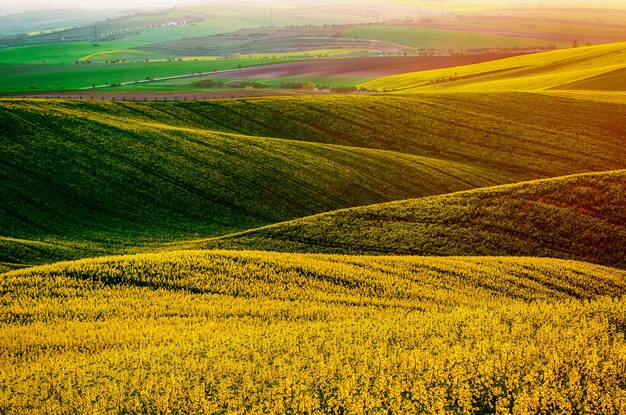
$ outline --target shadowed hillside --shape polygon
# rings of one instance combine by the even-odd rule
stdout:
[[[226,233],[340,208],[466,189],[512,180],[507,176],[489,169],[455,162],[388,151],[240,135],[166,124],[140,116],[133,106],[102,105],[96,108],[78,103],[55,104],[42,101],[4,101],[0,114],[0,137],[3,153],[0,165],[2,204],[0,212],[0,261],[7,267],[101,254],[174,240]],[[182,113],[178,125],[187,120]]]
[[[169,242],[221,235],[338,209],[453,192],[529,179],[625,167],[623,104],[532,94],[476,95],[390,96],[350,96],[248,99],[204,102],[148,103],[23,100],[0,100],[0,138],[4,152],[0,161],[0,190],[5,197],[0,212],[0,265],[3,269],[80,257],[126,252]],[[510,103],[507,110],[499,103],[505,98]]]
[[[626,263],[626,170],[613,172],[572,176],[390,203],[338,211],[293,221],[211,241],[199,242],[191,246],[214,246],[241,249],[248,248],[285,251],[383,254],[452,255],[506,255],[573,258],[624,268]]]
[[[622,151],[626,137],[626,100],[615,100],[610,103],[577,99],[575,95],[552,96],[545,94],[521,93],[491,93],[487,94],[442,94],[403,96],[358,96],[276,97],[203,102],[124,104],[143,116],[176,125],[192,125],[201,128],[240,134],[381,149],[490,167],[513,175],[516,181],[595,171],[626,168],[626,154]],[[97,112],[101,104],[91,104]]]

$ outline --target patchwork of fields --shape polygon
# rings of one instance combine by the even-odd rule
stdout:
[[[28,92],[52,93],[56,91],[73,90],[88,90],[92,92],[96,91],[103,87],[108,87],[123,84],[134,85],[152,80],[171,77],[187,77],[203,73],[207,74],[217,71],[235,69],[239,67],[262,65],[285,62],[285,59],[275,58],[198,61],[175,61],[116,64],[48,64],[26,65],[14,64],[0,65],[0,92],[16,94]]]
[[[521,48],[542,47],[567,47],[572,43],[556,42],[547,40],[479,33],[469,31],[434,28],[424,28],[389,26],[369,26],[351,29],[343,32],[343,36],[350,38],[372,39],[400,44],[407,47],[425,49],[442,49],[461,50],[466,49],[503,48],[523,47]]]
[[[581,39],[619,38],[626,11],[591,9],[589,17],[576,8],[494,6],[490,3],[408,0],[387,5],[375,2],[359,6],[300,4],[271,8],[258,4],[242,11],[232,4],[212,14],[203,6],[116,15],[91,26],[83,20],[104,14],[55,12],[47,17],[68,27],[51,31],[45,15],[24,13],[34,32],[22,38],[0,38],[0,44],[19,44],[0,49],[0,94],[35,94],[40,98],[0,97],[0,413],[14,414],[408,414],[623,414],[626,407],[626,184],[626,42],[534,53],[525,46],[566,45],[569,34],[585,34]],[[0,34],[17,32],[23,25],[0,16]],[[466,47],[504,49],[489,53],[465,53]]]

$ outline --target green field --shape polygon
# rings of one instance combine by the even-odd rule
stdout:
[[[508,255],[578,259],[626,269],[626,199],[626,169],[617,172],[579,175],[469,191],[452,194],[337,211],[259,229],[228,237],[190,244],[194,248],[216,247],[234,249],[262,249],[271,251],[304,252],[327,252],[349,254],[387,254],[448,256],[453,255]]]
[[[1,166],[0,271],[0,314],[0,409],[7,413],[221,413],[227,414],[334,413],[428,413],[455,414],[620,413],[624,391],[626,307],[624,170],[489,187],[532,178],[626,167],[623,149],[623,97],[561,92],[554,94],[509,93],[265,98],[220,101],[144,103],[6,99],[0,101]],[[357,255],[267,252],[259,249],[353,253]],[[253,227],[315,214],[320,214],[245,233]],[[30,265],[91,256],[103,256],[34,267]],[[238,234],[210,241],[206,237],[244,230]],[[116,252],[143,252],[135,255],[104,256]],[[231,251],[194,249],[221,246]],[[565,257],[570,259],[536,258],[525,255]]]
[[[286,59],[255,59],[200,61],[187,61],[96,64],[60,64],[16,65],[0,65],[0,93],[49,92],[64,90],[77,90],[83,88],[89,89],[93,86],[124,83],[131,83],[135,81],[142,81],[148,78],[157,78],[188,75],[201,72],[209,73],[215,70],[222,70],[284,62]]]
[[[623,90],[623,84],[620,77],[613,74],[626,67],[626,43],[614,43],[604,45],[584,47],[532,54],[489,62],[452,68],[411,73],[384,78],[364,83],[362,86],[372,89],[384,89],[408,92],[435,91],[458,92],[488,92],[517,90],[526,91],[536,91],[554,89],[574,89],[577,84],[581,89],[614,90]]]
[[[62,42],[43,44],[29,45],[0,49],[0,64],[4,65],[9,64],[40,64],[44,63],[51,64],[73,64],[77,61],[87,56],[98,53],[104,53],[110,51],[134,48],[141,45],[140,43],[121,41],[105,41],[103,42]]]
[[[595,170],[626,168],[620,124],[602,122],[622,115],[624,104],[531,94],[478,94],[451,96],[341,96],[249,99],[205,102],[136,103],[71,101],[5,100],[0,103],[4,155],[2,193],[7,195],[1,218],[3,232],[1,261],[4,268],[87,256],[134,251],[183,240],[216,236],[337,209],[440,194],[493,185]],[[541,108],[553,107],[553,118],[546,119]],[[507,114],[512,108],[520,115],[515,118]],[[508,109],[499,104],[504,100],[510,103]]]
[[[455,94],[362,96],[273,97],[202,103],[149,104],[166,111],[189,107],[203,115],[195,121],[203,128],[222,132],[391,151],[464,163],[495,169],[511,177],[511,181],[621,168],[626,167],[626,158],[621,150],[623,126],[621,119],[626,103],[624,99],[609,103],[589,99],[581,100],[574,94],[559,95],[522,93],[502,93],[498,94]],[[189,125],[190,120],[164,119],[169,123]],[[552,108],[551,117],[546,117],[544,108]]]
[[[260,19],[242,19],[234,17],[217,15],[209,17],[204,20],[177,27],[157,27],[146,30],[136,35],[129,36],[123,39],[132,42],[138,42],[144,45],[154,43],[178,40],[184,38],[212,35],[222,33],[229,32],[260,24]]]
[[[141,246],[152,246],[169,241],[231,232],[335,209],[490,185],[511,179],[493,169],[469,166],[462,163],[387,151],[219,132],[207,129],[212,124],[228,120],[218,113],[229,109],[190,101],[187,105],[73,102],[19,101],[1,101],[2,143],[4,153],[2,191],[7,196],[1,218],[3,233],[1,262],[17,264],[47,262],[46,255],[56,259],[123,251]],[[39,155],[35,160],[31,155],[34,150]],[[358,194],[346,191],[359,188]]]
[[[0,402],[7,413],[159,413],[163,412],[256,414],[279,413],[411,413],[422,411],[446,414],[499,413],[618,413],[622,397],[626,346],[624,341],[626,272],[573,261],[527,258],[462,258],[331,256],[253,252],[193,251],[85,260],[5,274],[0,280],[4,301],[0,318]]]
[[[572,45],[559,42],[551,42],[546,40],[516,37],[511,37],[453,30],[391,26],[368,26],[346,30],[342,35],[349,38],[371,39],[389,42],[413,48],[424,49],[448,49],[459,50],[489,48],[511,48],[516,47],[520,48],[541,47],[562,47]]]

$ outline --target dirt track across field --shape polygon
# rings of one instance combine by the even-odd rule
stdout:
[[[224,99],[269,96],[293,96],[314,94],[314,92],[307,92],[295,90],[273,89],[264,89],[248,90],[244,89],[230,90],[201,91],[124,91],[110,89],[109,90],[87,91],[79,91],[51,92],[47,94],[37,93],[11,94],[1,94],[0,98],[5,97],[43,98],[54,99],[73,99],[96,100],[127,101],[178,101],[201,100]]]

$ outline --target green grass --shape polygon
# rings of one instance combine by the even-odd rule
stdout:
[[[109,63],[106,61],[139,62],[150,60],[167,61],[174,58],[170,56],[156,52],[129,48],[131,49],[113,49],[89,54],[80,58],[81,61],[95,63]]]
[[[365,83],[361,86],[373,89],[401,90],[405,92],[445,91],[450,92],[486,92],[520,90],[527,91],[538,91],[550,89],[558,89],[562,86],[572,90],[571,84],[626,68],[626,42],[538,53],[464,66],[411,73],[388,77]],[[598,88],[597,84],[581,85],[581,89],[608,89],[601,81]]]
[[[337,209],[440,194],[530,179],[626,167],[620,118],[625,106],[618,102],[603,102],[533,94],[461,94],[424,96],[336,96],[149,103],[34,100],[1,100],[0,138],[3,146],[1,191],[5,198],[0,215],[3,268],[158,247],[165,243],[221,235]],[[551,108],[551,117],[545,117],[544,108]],[[510,104],[506,109],[500,104],[504,99]]]
[[[164,118],[165,122],[177,124],[192,122],[203,128],[231,133],[376,149],[453,161],[496,170],[514,181],[558,176],[576,173],[626,168],[626,156],[623,151],[623,117],[626,101],[609,103],[565,96],[523,93],[504,93],[500,94],[456,94],[359,96],[274,97],[230,100],[208,103],[151,104],[163,111],[175,108],[191,108],[200,116],[186,121]],[[546,108],[550,109],[550,116],[546,116]]]
[[[93,85],[103,85],[144,80],[148,77],[157,78],[184,75],[201,72],[210,72],[214,69],[220,70],[233,69],[242,67],[262,65],[287,61],[283,59],[244,59],[236,60],[166,62],[103,64],[60,64],[16,65],[0,65],[0,93],[40,92],[44,93],[62,90],[77,90],[81,88],[89,88]]]
[[[574,261],[528,258],[449,258],[333,256],[247,252],[196,251],[107,258],[59,264],[1,275],[0,282],[0,360],[0,405],[6,413],[64,413],[71,412],[108,413],[321,413],[414,412],[416,408],[444,414],[562,412],[617,413],[624,390],[626,347],[624,340],[626,272]]]
[[[200,127],[195,123],[229,122],[217,114],[219,103],[140,104],[103,102],[6,100],[0,102],[0,137],[3,148],[0,191],[4,196],[0,218],[2,236],[13,238],[2,240],[1,262],[18,264],[41,263],[50,260],[125,251],[182,239],[227,233],[334,209],[485,186],[511,179],[490,169],[395,152],[218,132]]]
[[[209,17],[203,21],[191,23],[183,26],[173,27],[156,27],[145,30],[139,34],[124,38],[128,41],[141,43],[145,45],[153,43],[172,41],[184,38],[204,36],[234,31],[246,28],[247,27],[259,25],[260,20],[239,19],[234,17],[214,15]]]
[[[349,29],[343,32],[343,37],[386,41],[413,48],[467,50],[465,49],[530,47],[566,46],[545,40],[519,37],[512,37],[443,29],[421,28],[392,26],[368,26]]]
[[[108,51],[133,48],[140,45],[134,42],[120,41],[105,41],[101,42],[61,42],[41,44],[29,45],[0,49],[0,64],[40,64],[44,63],[51,64],[70,64],[87,56],[98,53],[104,53]]]
[[[252,248],[279,251],[326,252],[354,254],[401,254],[447,256],[454,255],[509,255],[566,258],[574,258],[626,269],[626,198],[626,170],[616,172],[579,175],[524,183],[338,211],[271,226],[220,239],[191,244],[192,247],[214,247],[244,249]]]

